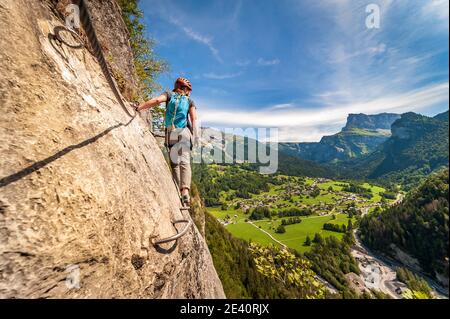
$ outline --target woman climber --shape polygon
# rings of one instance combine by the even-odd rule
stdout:
[[[197,122],[196,105],[190,97],[192,90],[192,86],[189,80],[185,78],[178,78],[175,83],[173,92],[165,92],[161,95],[141,104],[135,108],[137,112],[156,106],[162,103],[166,103],[165,122],[165,137],[166,145],[169,150],[172,173],[177,184],[180,190],[183,204],[189,206],[190,200],[189,193],[191,186],[191,167],[190,160],[193,143],[194,135],[197,136]]]

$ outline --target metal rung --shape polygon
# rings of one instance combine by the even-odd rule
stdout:
[[[65,44],[67,46],[74,49],[79,49],[85,47],[85,44],[83,40],[77,32],[70,28],[69,28],[62,26],[56,26],[54,29],[55,36],[58,41]],[[80,43],[76,45],[68,43],[64,40],[60,33],[62,32],[65,31],[71,34]]]
[[[190,207],[181,207],[180,209],[181,211],[185,211],[190,210]]]
[[[171,237],[164,239],[158,240],[154,242],[154,245],[158,245],[169,242],[174,241],[180,238],[186,234],[192,224],[192,222],[191,220],[183,219],[184,220],[180,220],[173,222],[173,226],[174,225],[181,223],[187,223],[186,227],[180,232],[177,234]]]

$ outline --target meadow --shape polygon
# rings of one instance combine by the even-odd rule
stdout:
[[[281,223],[282,219],[289,219],[275,217],[270,220],[266,219],[257,221],[253,221],[253,225],[247,222],[249,216],[237,210],[223,211],[219,208],[209,208],[208,212],[222,221],[228,215],[230,218],[230,223],[224,226],[229,231],[235,236],[242,239],[259,243],[265,245],[273,244],[279,247],[279,244],[258,228],[264,230],[272,235],[276,239],[287,246],[300,252],[304,252],[310,249],[310,246],[303,245],[308,235],[312,241],[315,234],[318,233],[323,237],[334,236],[341,239],[344,234],[325,230],[323,230],[323,224],[328,223],[343,225],[347,225],[349,219],[347,214],[336,214],[336,220],[332,215],[322,216],[315,216],[301,217],[302,223],[285,226],[286,233],[280,235],[275,231]],[[352,222],[355,222],[355,218],[352,218]]]
[[[343,237],[343,233],[331,231],[322,229],[325,223],[329,223],[347,226],[350,218],[346,210],[351,204],[360,209],[366,206],[371,212],[376,205],[380,205],[384,188],[366,183],[359,185],[372,193],[372,199],[362,198],[356,194],[343,191],[344,187],[349,186],[348,182],[281,176],[285,182],[278,185],[271,185],[269,191],[258,194],[254,194],[248,199],[234,198],[221,207],[209,207],[207,211],[220,221],[225,228],[235,236],[248,241],[253,241],[265,245],[280,245],[279,242],[299,252],[305,252],[312,247],[304,245],[308,235],[312,241],[316,233],[323,237],[334,236],[340,239]],[[301,217],[301,223],[285,226],[286,233],[277,233],[276,230],[283,220],[290,217],[279,218],[276,212],[295,207],[304,207],[313,208],[313,215]],[[242,209],[238,207],[249,202],[254,205],[258,203],[267,203],[273,213],[271,217],[260,220],[249,221],[251,209]],[[318,188],[319,192],[316,196],[312,196],[308,193],[302,193],[290,194],[291,189],[297,184],[308,189]],[[222,191],[220,195],[222,202],[232,194],[234,190]],[[356,223],[356,217],[352,216],[352,223]],[[268,203],[267,198],[272,198]]]

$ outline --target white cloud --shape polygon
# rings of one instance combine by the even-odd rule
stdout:
[[[281,104],[275,105],[271,107],[267,108],[267,110],[278,110],[291,109],[295,107],[294,105],[290,103],[285,103],[287,104]]]
[[[335,134],[341,127],[340,125],[331,125],[333,126],[316,127],[307,127],[301,126],[287,127],[283,127],[278,129],[278,142],[318,142],[323,136],[327,136]]]
[[[435,53],[430,53],[428,54],[411,56],[404,59],[401,62],[405,63],[409,65],[417,65],[422,62],[427,60],[435,55]]]
[[[382,43],[378,45],[366,48],[356,51],[350,53],[346,52],[345,51],[342,46],[337,47],[329,61],[331,63],[341,63],[346,61],[352,59],[356,58],[360,56],[365,56],[369,58],[371,58],[379,54],[386,52],[386,44]]]
[[[406,92],[368,101],[355,101],[349,104],[337,105],[331,107],[303,109],[296,109],[281,107],[274,109],[274,105],[258,111],[232,111],[226,107],[219,109],[206,109],[201,112],[202,122],[208,125],[214,125],[228,127],[278,127],[283,132],[282,141],[317,141],[322,136],[330,133],[330,128],[335,128],[344,125],[349,113],[359,113],[374,114],[386,112],[402,113],[412,111],[418,111],[442,103],[448,103],[449,97],[449,83],[447,82]]]
[[[238,60],[236,63],[237,66],[243,67],[247,66],[252,62],[249,60]]]
[[[271,66],[278,65],[281,61],[278,59],[268,60],[262,59],[264,58],[259,58],[257,62],[259,66]]]
[[[170,17],[169,21],[173,24],[180,28],[188,37],[195,41],[208,47],[211,52],[218,62],[223,63],[219,50],[213,45],[213,38],[203,35],[195,31],[190,28],[185,26],[178,20],[172,17]]]
[[[239,18],[241,15],[242,7],[243,3],[242,0],[239,0],[236,4],[235,8],[231,16],[229,24],[230,28],[236,31],[237,31],[239,23]]]
[[[328,62],[326,81],[317,84],[317,92],[311,92],[316,105],[343,105],[353,101],[372,100],[387,96],[393,96],[422,86],[426,83],[436,83],[436,81],[445,81],[445,77],[436,74],[435,56],[445,53],[447,49],[443,46],[439,49],[437,44],[431,44],[429,48],[425,46],[418,48],[416,44],[420,38],[428,44],[434,32],[440,28],[441,21],[434,17],[441,11],[446,11],[442,15],[443,20],[448,13],[448,0],[443,1],[439,0],[416,1],[412,3],[405,1],[379,0],[375,2],[381,7],[381,28],[372,30],[366,28],[364,22],[366,2],[357,0],[351,1],[335,1],[317,0],[322,10],[326,11],[331,23],[335,26],[323,35],[311,48],[312,56],[316,58],[319,65],[324,61]],[[346,95],[335,94],[332,92],[347,92]],[[425,11],[429,15],[424,17]]]
[[[432,1],[427,1],[423,8],[423,12],[426,16],[430,16],[430,15],[441,20],[447,21],[446,24],[448,29],[449,11],[449,1],[447,0],[430,0]]]
[[[338,91],[326,91],[315,95],[316,97],[325,98],[329,98],[344,97],[348,97],[350,96],[350,92],[347,90],[340,90]]]
[[[242,75],[244,73],[242,72],[237,72],[239,73],[225,74],[207,73],[203,75],[203,77],[208,79],[219,80],[230,79],[238,77]]]

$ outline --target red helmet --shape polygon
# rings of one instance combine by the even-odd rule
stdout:
[[[177,79],[175,83],[175,89],[180,89],[184,87],[187,87],[191,92],[192,90],[192,85],[190,81],[188,79],[180,77],[180,78]]]

